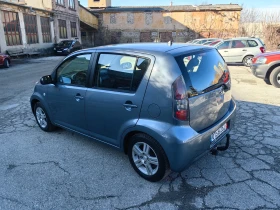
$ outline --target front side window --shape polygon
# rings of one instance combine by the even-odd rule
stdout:
[[[41,21],[42,34],[43,38],[43,42],[46,43],[50,43],[51,41],[50,23],[50,18],[46,17],[40,17]]]
[[[64,0],[56,0],[56,4],[63,5],[64,7]]]
[[[4,11],[0,11],[2,16],[1,18],[2,20],[4,30],[5,38],[7,46],[21,45],[22,44],[21,37],[21,32],[19,22],[18,13],[14,12]]]
[[[88,69],[91,57],[91,54],[83,54],[81,55],[75,56],[63,62],[57,70],[57,73],[56,80],[58,84],[72,85],[81,86],[86,86],[86,84],[88,73]]]
[[[247,47],[246,41],[244,40],[234,40],[236,41],[232,41],[232,45],[231,48],[243,48]]]
[[[77,37],[77,31],[76,22],[70,22],[71,30],[71,37]]]
[[[223,43],[216,48],[219,50],[224,49],[228,49],[229,47],[230,42],[228,41],[227,41]]]
[[[58,20],[59,30],[60,39],[61,38],[67,38],[67,34],[66,21],[64,20]]]
[[[36,17],[37,16],[33,15],[24,14],[24,20],[25,28],[27,39],[27,43],[30,44],[38,43],[39,42],[38,39],[37,24]]]
[[[74,10],[75,8],[75,0],[69,0],[69,8]]]
[[[94,86],[96,87],[120,91],[136,91],[150,63],[150,59],[124,55],[114,54],[100,54],[97,67],[95,78]]]

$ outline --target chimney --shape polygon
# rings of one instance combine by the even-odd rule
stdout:
[[[171,0],[170,6],[173,6],[173,2]]]

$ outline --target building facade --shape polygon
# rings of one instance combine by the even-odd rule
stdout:
[[[91,5],[91,12],[97,16],[99,20],[99,29],[96,35],[96,44],[101,45],[115,43],[140,42],[150,42],[159,41],[164,42],[168,41],[185,42],[194,38],[211,37],[229,38],[232,37],[237,36],[239,27],[240,15],[242,8],[238,5],[234,4],[222,5],[206,5],[194,6],[190,5],[178,6],[165,6],[143,7],[113,7],[105,0],[88,0],[88,5]]]
[[[0,0],[0,52],[4,52],[10,49],[16,48],[43,49],[48,49],[52,47],[53,37],[54,37],[53,28],[54,28],[53,23],[51,20],[52,15],[52,11],[51,7],[52,3],[51,0],[43,0],[37,7],[33,7],[34,1],[30,0],[16,0],[4,1]]]

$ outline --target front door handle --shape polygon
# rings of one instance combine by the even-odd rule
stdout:
[[[223,52],[227,52],[229,51],[225,51]]]
[[[79,101],[84,99],[85,98],[78,93],[75,97],[75,98],[78,103]]]
[[[244,51],[248,51],[246,50],[241,50]]]

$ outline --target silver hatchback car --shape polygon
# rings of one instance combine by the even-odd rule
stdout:
[[[158,181],[167,175],[170,170],[180,172],[187,168],[191,163],[209,151],[226,150],[229,145],[230,137],[229,133],[234,123],[236,106],[231,94],[230,74],[226,64],[216,49],[210,47],[184,44],[148,43],[127,44],[107,46],[83,50],[74,53],[65,58],[54,70],[51,75],[44,76],[36,85],[30,100],[32,110],[40,128],[45,131],[52,131],[57,126],[71,130],[115,147],[123,151],[127,154],[134,169],[140,176],[150,181]]]
[[[252,63],[252,58],[257,55],[263,53],[265,53],[266,49],[265,50],[265,45],[261,40],[261,39],[256,38],[243,37],[239,38],[236,38],[225,40],[222,42],[217,43],[214,47],[216,47],[227,63],[242,63],[246,66],[250,66]]]

